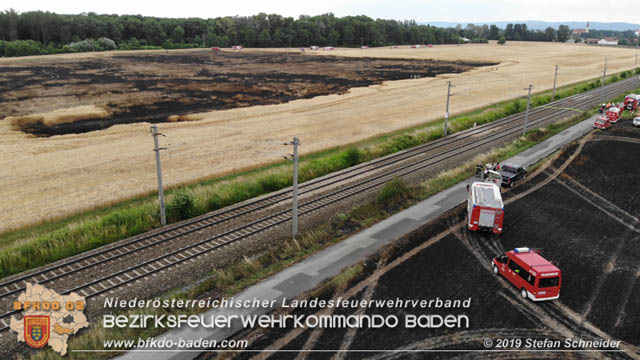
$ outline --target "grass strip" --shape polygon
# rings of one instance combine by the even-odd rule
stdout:
[[[14,232],[0,235],[0,278],[28,270],[132,236],[160,227],[158,204],[154,196],[148,196],[58,221],[27,228]],[[170,223],[219,209],[248,199],[291,186],[291,164],[279,163],[244,173],[176,188],[167,192],[167,215]],[[303,157],[300,166],[300,182],[307,181],[364,162],[429,142],[443,136],[442,119],[426,124],[380,136],[345,147],[331,149]],[[453,133],[497,120],[524,110],[526,106],[526,98],[496,104],[449,120],[449,131]],[[560,88],[556,92],[556,100],[593,89],[601,85],[600,79]],[[552,101],[549,90],[532,97],[532,107],[542,106]],[[640,68],[612,75],[606,83],[622,80],[640,72]]]

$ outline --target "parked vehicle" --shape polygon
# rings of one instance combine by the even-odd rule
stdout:
[[[467,204],[468,220],[468,229],[473,231],[482,230],[489,230],[496,234],[500,234],[502,231],[504,209],[499,186],[493,183],[485,182],[475,182],[468,187],[468,200]]]
[[[608,118],[604,117],[598,117],[594,122],[593,127],[596,128],[604,130],[608,129],[610,126],[610,122]]]
[[[632,123],[634,127],[640,127],[640,117],[635,117],[637,118],[634,118]]]
[[[624,110],[623,108],[618,108],[620,107],[612,106],[605,114],[605,115],[609,120],[611,124],[615,124],[618,121]]]
[[[624,104],[623,108],[630,111],[636,110],[640,105],[640,95],[634,94],[630,94],[625,97]]]
[[[558,299],[560,295],[561,281],[561,270],[547,260],[543,258],[537,250],[530,249],[526,247],[514,249],[494,258],[491,263],[494,274],[501,275],[519,289],[522,297],[537,301],[551,300]]]
[[[525,179],[527,172],[526,168],[520,165],[511,163],[506,163],[501,165],[498,171],[502,178],[502,185],[506,186],[513,187],[515,182]]]
[[[491,170],[487,170],[484,176],[484,181],[486,182],[495,184],[499,186],[502,184],[503,179],[499,172]]]

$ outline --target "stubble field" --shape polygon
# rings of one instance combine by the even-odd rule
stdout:
[[[66,62],[86,77],[97,75],[98,84],[55,101],[36,87],[11,102],[4,101],[0,131],[0,164],[4,170],[0,178],[0,231],[96,207],[155,190],[156,183],[149,123],[129,123],[141,120],[135,115],[123,124],[108,127],[96,120],[98,131],[42,137],[27,133],[6,117],[38,114],[35,122],[54,122],[70,113],[84,112],[95,119],[111,119],[130,111],[146,121],[163,122],[171,115],[200,112],[180,121],[160,124],[162,146],[169,149],[162,154],[165,183],[170,186],[275,161],[285,152],[280,142],[299,136],[303,154],[357,141],[440,118],[443,114],[447,79],[455,83],[452,111],[458,113],[524,94],[524,88],[533,82],[536,91],[551,88],[553,81],[553,65],[560,65],[558,86],[592,78],[600,74],[606,56],[610,73],[633,68],[635,52],[629,49],[560,44],[514,43],[503,46],[492,44],[436,46],[432,48],[414,49],[407,47],[367,49],[340,49],[330,52],[309,52],[287,55],[280,50],[276,54],[294,59],[331,55],[350,58],[368,57],[379,60],[331,61],[334,72],[325,74],[322,67],[297,71],[306,76],[316,71],[315,93],[304,93],[310,86],[285,79],[274,86],[273,76],[264,78],[255,87],[275,104],[251,106],[254,92],[241,91],[230,97],[199,92],[192,97],[183,77],[196,76],[185,70],[184,62],[193,61],[201,72],[191,83],[207,83],[219,66],[197,64],[199,58],[211,59],[210,55],[195,51],[146,54],[119,53],[52,56],[23,59],[0,59],[0,66],[21,68],[10,76],[28,75],[30,67],[54,67]],[[432,72],[422,67],[427,59],[499,65],[463,68],[461,73]],[[143,54],[148,59],[137,73],[119,74],[123,82],[107,81],[114,78],[113,67],[99,65],[129,59],[126,65],[135,64]],[[143,89],[134,77],[143,72],[166,91]],[[240,79],[256,75],[253,65],[241,64],[223,71],[243,74]],[[277,74],[293,70],[291,64],[277,62],[264,73]],[[44,69],[40,81],[60,82],[61,74]],[[2,98],[14,96],[16,82],[8,82]],[[167,55],[186,59],[177,64],[166,65]],[[274,56],[273,49],[256,53],[262,59]],[[342,82],[322,81],[322,76],[349,80]],[[176,81],[163,86],[158,74]],[[41,135],[53,135],[37,129],[47,128],[34,126],[31,132]],[[381,75],[375,71],[380,64],[389,70]],[[69,87],[68,83],[59,85],[58,90]],[[158,104],[167,93],[166,104]],[[422,78],[409,79],[414,73]],[[130,106],[116,106],[129,101]],[[90,63],[94,68],[83,70]]]

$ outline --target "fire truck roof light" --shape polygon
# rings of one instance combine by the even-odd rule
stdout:
[[[527,247],[522,247],[518,248],[515,248],[514,251],[516,253],[525,253],[530,251],[531,250]]]

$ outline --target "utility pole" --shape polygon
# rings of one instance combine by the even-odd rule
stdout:
[[[160,148],[158,138],[159,135],[164,136],[164,134],[159,133],[158,130],[157,125],[153,125],[150,127],[154,140],[154,147],[156,162],[157,173],[158,189],[158,193],[160,205],[161,224],[164,226],[166,225],[166,221],[165,208],[163,188],[162,173],[161,165],[160,160],[160,151],[167,148]]]
[[[605,86],[605,81],[607,66],[607,58],[605,58],[605,62],[602,79],[602,88],[606,87]],[[601,92],[601,96],[600,97],[602,103],[604,100],[604,92]]]
[[[602,83],[602,87],[606,86],[605,85],[605,80],[607,68],[607,58],[605,58],[605,62],[603,74]]]
[[[361,37],[361,49],[363,46],[363,37]]]
[[[555,100],[556,86],[558,70],[558,65],[555,65],[555,71],[553,87],[552,96],[552,101],[554,101]]]
[[[636,53],[635,58],[635,64],[633,65],[637,66],[638,62],[638,56]]]
[[[524,136],[527,131],[528,118],[530,106],[531,93],[533,86],[534,85],[530,84],[528,90],[527,104],[526,109],[524,123],[523,130],[523,134]]]
[[[286,145],[293,145],[293,154],[288,156],[283,157],[286,159],[293,158],[293,180],[292,203],[292,238],[295,239],[297,235],[298,231],[298,166],[299,162],[298,147],[300,145],[300,141],[298,137],[294,137],[292,142],[283,143]]]
[[[450,99],[451,94],[450,93],[451,87],[455,87],[456,86],[452,85],[451,81],[447,81],[447,98],[446,103],[445,116],[443,132],[444,136],[446,136],[448,131],[449,107]]]

